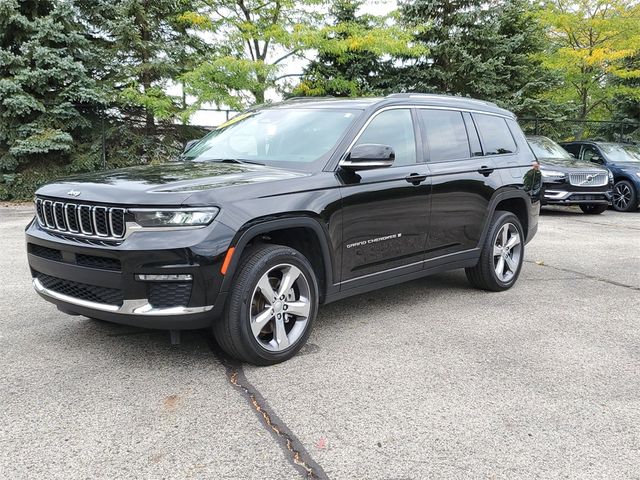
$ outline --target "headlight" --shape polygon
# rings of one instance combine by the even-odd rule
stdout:
[[[640,172],[636,172],[636,174],[639,178],[640,176]]]
[[[134,214],[136,223],[143,227],[169,227],[192,226],[204,226],[209,224],[216,216],[219,211],[218,208],[214,207],[210,208],[185,209],[165,210],[143,209],[135,209],[129,210]]]
[[[553,180],[557,180],[564,179],[566,175],[564,173],[557,171],[542,169],[540,171],[542,175],[543,179]]]
[[[614,181],[614,176],[611,170],[608,170],[608,173],[609,181],[612,182]]]

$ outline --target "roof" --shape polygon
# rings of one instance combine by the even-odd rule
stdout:
[[[365,109],[377,105],[418,105],[461,108],[459,109],[482,111],[513,117],[513,113],[499,107],[495,103],[464,97],[447,95],[412,93],[390,94],[385,97],[346,98],[326,97],[294,97],[272,105],[272,107],[281,108],[336,108]]]

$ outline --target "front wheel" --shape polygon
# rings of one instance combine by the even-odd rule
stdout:
[[[606,211],[608,207],[608,205],[593,204],[582,204],[581,203],[580,208],[585,214],[600,214]]]
[[[614,185],[613,194],[613,200],[612,204],[614,209],[621,212],[628,212],[636,210],[638,203],[637,192],[633,184],[627,180],[621,180]]]
[[[291,248],[278,245],[259,245],[252,248],[244,255],[233,282],[233,288],[227,300],[223,317],[214,322],[213,332],[219,344],[227,354],[239,360],[259,365],[270,365],[284,361],[294,356],[307,341],[318,306],[318,287],[313,268],[304,255]]]
[[[524,233],[519,219],[513,213],[502,211],[496,211],[491,222],[481,253],[479,263],[475,266],[464,270],[469,281],[474,287],[491,291],[500,291],[507,290],[515,284],[520,272],[524,256]]]

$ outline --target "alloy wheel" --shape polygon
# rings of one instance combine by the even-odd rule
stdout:
[[[630,202],[632,197],[632,193],[631,189],[627,184],[623,183],[619,183],[614,186],[613,199],[613,203],[615,208],[619,210],[624,210],[628,208]]]
[[[494,268],[497,278],[502,282],[507,283],[513,278],[519,268],[522,251],[522,245],[520,235],[516,226],[511,223],[505,223],[498,232],[494,241],[493,252]]]
[[[253,292],[250,311],[250,325],[254,337],[262,348],[272,352],[279,352],[285,350],[296,343],[303,335],[307,326],[311,309],[311,303],[309,282],[302,271],[294,265],[288,264],[279,264],[262,275]]]

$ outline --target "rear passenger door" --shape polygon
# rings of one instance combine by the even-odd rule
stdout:
[[[483,154],[489,145],[496,155],[503,155],[516,148],[503,118],[484,115],[480,117],[489,117],[488,123],[482,118],[483,139],[487,147],[483,150],[476,125],[470,113],[460,111],[425,107],[417,110],[424,141],[425,158],[430,168],[432,183],[431,212],[426,259],[432,259],[446,255],[464,252],[477,247],[487,219],[489,203],[494,192],[501,184],[500,173],[496,171],[494,156]],[[495,119],[503,122],[503,128],[497,129]],[[505,130],[509,136],[510,141],[504,142]]]

